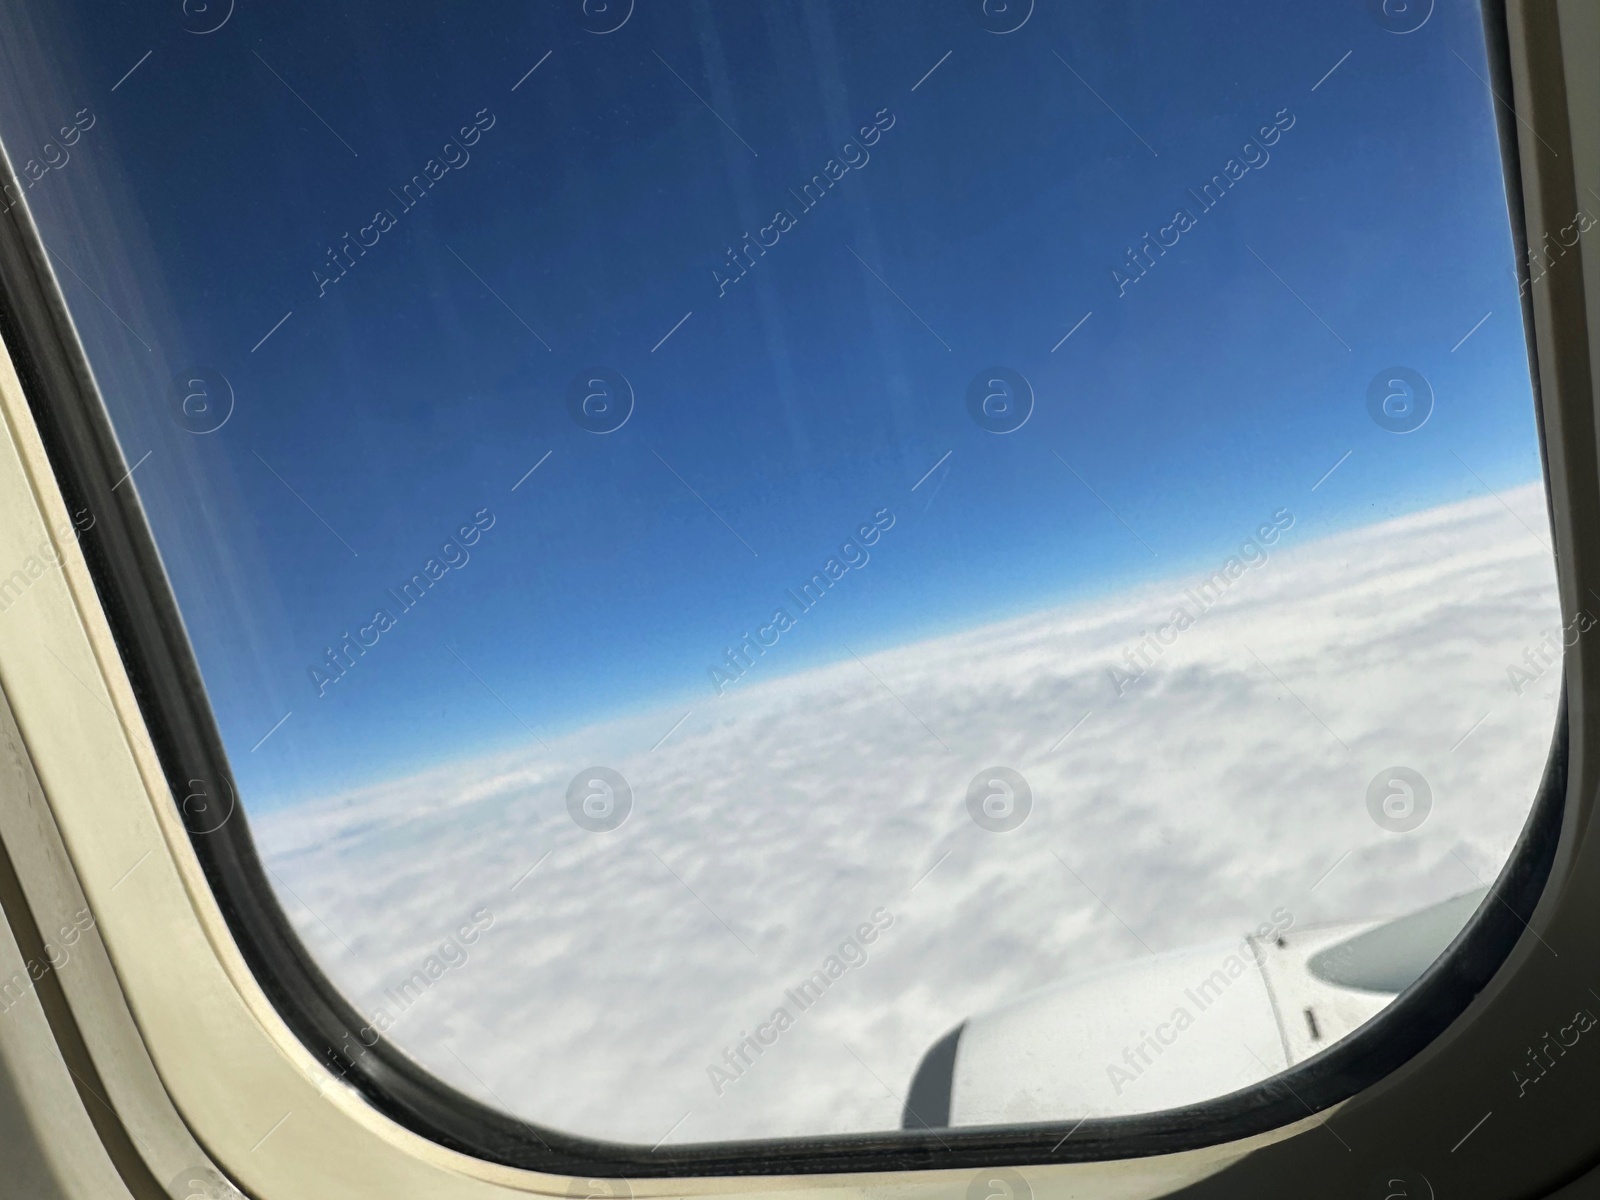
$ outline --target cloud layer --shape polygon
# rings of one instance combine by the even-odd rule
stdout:
[[[364,1012],[385,1011],[398,1045],[455,1086],[531,1120],[590,1136],[654,1143],[895,1128],[911,1073],[925,1048],[965,1016],[1074,973],[1247,931],[1282,905],[1300,925],[1405,912],[1492,879],[1519,833],[1544,766],[1556,710],[1558,665],[1514,693],[1506,669],[1560,627],[1542,488],[1530,486],[1295,546],[1292,531],[1202,614],[1190,577],[748,686],[674,727],[680,708],[584,730],[553,745],[455,766],[259,818],[254,828],[284,906],[323,967]],[[632,787],[634,811],[616,832],[589,833],[569,817],[566,789],[577,771],[598,764],[619,771]],[[1032,790],[1032,813],[1012,832],[988,832],[968,816],[967,787],[979,770],[999,765],[1019,772]],[[1414,832],[1387,832],[1368,814],[1368,783],[1394,765],[1417,770],[1432,790],[1432,813]],[[788,995],[881,910],[893,920],[817,1002],[802,1011]],[[792,1019],[731,1083],[725,1052],[782,1008]],[[1146,635],[1147,669],[1119,695],[1115,676]],[[1192,622],[1163,646],[1181,604]]]

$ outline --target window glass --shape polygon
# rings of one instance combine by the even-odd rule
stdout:
[[[1510,852],[1539,782],[1555,718],[1562,651],[1593,619],[1561,625],[1519,297],[1591,227],[1587,212],[1527,263],[1513,255],[1480,14],[1469,4],[1243,6],[1190,4],[567,2],[498,9],[206,3],[18,6],[6,10],[0,130],[91,361],[165,562],[272,886],[316,960],[381,1034],[467,1094],[562,1131],[647,1144],[1140,1113],[1229,1093],[1312,1057],[1376,1014],[1449,944]],[[25,564],[3,564],[5,608],[30,603]]]

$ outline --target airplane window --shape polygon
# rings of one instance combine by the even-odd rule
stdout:
[[[6,10],[0,134],[87,353],[152,530],[230,761],[239,803],[278,899],[316,962],[381,1037],[470,1097],[561,1132],[649,1145],[1142,1114],[1233,1093],[1330,1050],[1419,978],[1479,906],[1527,819],[1555,728],[1563,649],[1594,627],[1593,608],[1562,624],[1521,300],[1594,226],[1591,209],[1520,261],[1513,247],[1482,17],[1472,4],[1240,6],[1012,1],[768,4],[580,0],[507,9],[36,4]],[[0,563],[0,607],[29,604],[27,565]]]

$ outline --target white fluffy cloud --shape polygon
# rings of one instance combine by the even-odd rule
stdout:
[[[1506,668],[1560,626],[1542,490],[1534,485],[1496,498],[1459,503],[1298,546],[1292,532],[1265,563],[1246,572],[1119,697],[1108,672],[1145,633],[1166,625],[1198,575],[753,685],[697,712],[656,749],[648,749],[684,712],[672,709],[579,732],[554,745],[447,768],[259,818],[254,828],[284,905],[319,961],[361,1010],[393,1016],[392,1039],[460,1089],[535,1121],[592,1136],[651,1143],[896,1128],[909,1077],[926,1046],[969,1014],[1070,974],[1251,929],[1281,905],[1301,924],[1403,912],[1488,881],[1503,862],[1527,814],[1553,732],[1559,668],[1515,694]],[[634,789],[634,812],[616,833],[587,833],[568,817],[565,790],[575,771],[599,763],[620,771]],[[968,817],[964,794],[975,772],[996,764],[1022,772],[1035,796],[1031,816],[1011,833],[987,833]],[[1379,771],[1398,764],[1418,770],[1433,788],[1433,810],[1420,830],[1390,834],[1368,817],[1365,789]],[[879,907],[895,919],[854,967],[805,1013],[785,997]],[[706,1070],[782,1005],[794,1024],[719,1096]],[[394,990],[483,908],[493,924],[403,1011]]]

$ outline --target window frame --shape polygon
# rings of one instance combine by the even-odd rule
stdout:
[[[77,544],[57,542],[68,564],[36,606],[57,648],[70,639],[85,689],[62,691],[60,670],[19,648],[21,629],[0,629],[0,676],[54,823],[87,895],[146,1049],[184,1119],[219,1161],[263,1196],[294,1195],[285,1180],[328,1165],[328,1139],[310,1134],[299,1162],[274,1149],[263,1179],[239,1152],[244,1105],[215,1065],[254,1038],[247,1060],[289,1072],[265,1088],[323,1116],[315,1125],[362,1132],[369,1169],[391,1150],[455,1180],[516,1187],[553,1176],[680,1180],[656,1189],[681,1193],[691,1178],[746,1176],[751,1190],[811,1177],[960,1172],[987,1165],[1042,1166],[1092,1177],[1130,1160],[1170,1162],[1170,1182],[1206,1174],[1265,1147],[1301,1145],[1337,1112],[1385,1106],[1444,1057],[1472,1066],[1471,1030],[1541,952],[1524,919],[1542,936],[1574,913],[1574,898],[1597,887],[1599,848],[1578,846],[1592,809],[1593,702],[1583,703],[1596,651],[1582,642],[1568,650],[1568,687],[1547,770],[1523,833],[1491,896],[1444,957],[1377,1019],[1322,1055],[1247,1090],[1182,1109],[1132,1117],[998,1129],[945,1129],[659,1147],[623,1146],[540,1129],[453,1091],[384,1040],[360,1055],[346,1053],[366,1023],[312,961],[274,897],[242,816],[195,662],[134,488],[114,488],[128,470],[27,210],[19,205],[0,224],[0,331],[16,377],[0,370],[0,401],[11,433],[0,510],[48,531],[71,527],[66,514],[87,507],[96,524]],[[1525,295],[1534,387],[1561,571],[1562,614],[1571,618],[1587,585],[1600,586],[1600,476],[1596,463],[1590,321],[1576,255]],[[1583,25],[1591,47],[1600,23],[1575,3],[1485,2],[1494,87],[1564,152],[1571,145],[1562,30]],[[1517,254],[1569,220],[1577,190],[1573,153],[1551,162],[1498,105]],[[249,1019],[216,1045],[184,1048],[171,1040],[185,1029],[206,1029],[208,1003]],[[96,824],[144,837],[154,862],[141,877],[121,874],[131,858]],[[1600,281],[1594,247],[1583,247],[1583,273]],[[85,738],[79,764],[64,730]],[[151,929],[179,935],[165,952]],[[392,1158],[381,1174],[412,1177]],[[31,493],[32,514],[22,513],[21,484]],[[1600,941],[1591,919],[1583,942]]]

